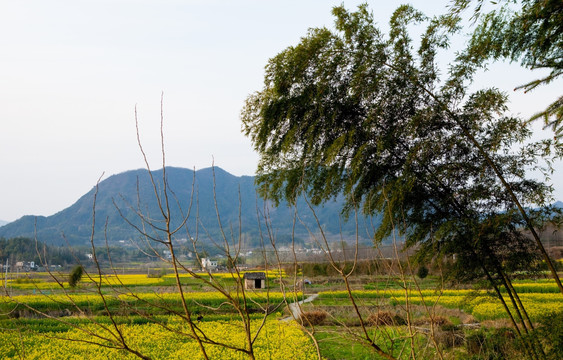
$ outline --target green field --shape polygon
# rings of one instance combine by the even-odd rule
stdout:
[[[268,289],[242,291],[234,274],[198,274],[194,277],[184,274],[179,277],[184,294],[183,301],[176,286],[176,277],[171,274],[153,277],[142,274],[95,276],[84,278],[77,288],[72,289],[63,281],[40,274],[7,283],[8,292],[14,295],[0,297],[0,327],[4,330],[0,336],[0,358],[5,359],[76,359],[137,358],[136,352],[154,359],[196,358],[203,358],[185,316],[184,302],[198,335],[204,339],[206,352],[213,359],[243,359],[249,356],[239,349],[247,348],[245,328],[251,332],[254,354],[261,359],[309,359],[318,358],[312,335],[324,359],[368,359],[379,358],[365,338],[364,329],[380,348],[398,358],[409,358],[413,350],[419,359],[434,359],[440,353],[452,358],[463,358],[471,352],[472,338],[489,338],[497,329],[507,327],[507,315],[497,298],[490,291],[465,288],[437,289],[438,279],[430,278],[422,282],[376,277],[361,279],[354,284],[352,293],[359,316],[349,297],[342,285],[337,278],[318,278],[305,289],[307,296],[289,286],[279,287],[279,273],[268,272]],[[516,280],[514,284],[531,319],[536,322],[563,309],[563,301],[553,280]],[[304,313],[323,313],[322,321],[301,326],[299,319],[287,321],[290,314],[285,305],[308,297],[312,292],[317,294],[316,300],[302,305]],[[289,283],[291,279],[282,273],[283,283]],[[213,290],[212,284],[227,292]],[[401,289],[406,284],[409,290]]]

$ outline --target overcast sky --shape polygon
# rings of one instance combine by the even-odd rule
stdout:
[[[27,0],[23,1],[1,1],[0,9],[0,220],[13,221],[24,215],[51,215],[69,206],[92,187],[103,172],[107,176],[144,166],[136,142],[134,110],[137,105],[142,140],[155,168],[159,167],[159,147],[160,95],[164,92],[165,137],[168,165],[200,169],[215,164],[236,175],[253,175],[258,161],[250,142],[241,133],[239,114],[245,98],[262,87],[263,71],[266,61],[288,46],[295,45],[310,27],[332,26],[331,7],[342,4],[353,9],[362,1],[302,0],[265,1],[261,0],[159,0],[99,0],[93,1]],[[527,95],[512,92],[513,87],[536,75],[513,66],[499,63],[478,78],[477,85],[498,87],[511,93],[511,111],[527,116],[555,98],[557,85]],[[368,1],[378,23],[385,27],[389,17],[400,1]],[[447,1],[419,1],[411,2],[429,15],[444,12]],[[562,186],[557,186],[556,198],[563,199]],[[553,179],[561,181],[561,173]]]

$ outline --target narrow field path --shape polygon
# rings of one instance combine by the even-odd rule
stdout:
[[[310,302],[314,300],[318,297],[318,294],[313,294],[303,300],[289,304],[289,309],[292,315],[291,315],[280,320],[283,321],[289,321],[295,319],[299,319],[301,315],[302,311],[300,305],[306,303]]]

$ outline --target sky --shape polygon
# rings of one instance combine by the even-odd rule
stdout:
[[[161,94],[167,165],[199,169],[216,165],[236,175],[254,175],[258,159],[250,141],[241,132],[240,112],[248,95],[262,88],[264,67],[269,59],[287,47],[297,44],[310,27],[333,26],[332,7],[343,4],[351,10],[364,1],[330,0],[150,0],[28,0],[0,2],[0,152],[0,220],[13,221],[24,215],[51,215],[71,205],[94,186],[98,178],[145,166],[138,147],[135,126],[135,108],[137,112],[140,137],[152,167],[160,169],[160,136]],[[511,112],[527,117],[554,99],[561,82],[527,94],[512,91],[514,87],[539,75],[514,65],[499,63],[477,77],[475,86],[495,86],[511,95]],[[367,1],[378,24],[384,29],[393,10],[404,1]],[[410,2],[429,16],[446,11],[447,0],[431,1],[418,0]],[[563,171],[558,171],[552,180],[557,184],[563,184]],[[563,201],[563,185],[556,185],[555,197]],[[541,126],[535,125],[535,131],[541,134]]]

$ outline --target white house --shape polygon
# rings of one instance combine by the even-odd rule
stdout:
[[[217,266],[217,261],[213,261],[208,258],[203,258],[201,259],[202,263],[202,270],[205,271],[212,271],[216,269],[218,265]]]

